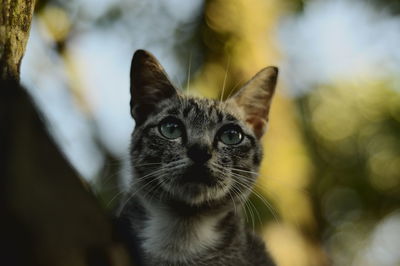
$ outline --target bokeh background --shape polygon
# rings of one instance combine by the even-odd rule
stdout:
[[[27,51],[22,63],[22,81],[43,113],[51,133],[66,156],[92,188],[103,206],[111,210],[129,182],[127,155],[129,139],[134,123],[129,114],[129,71],[132,54],[137,49],[144,48],[155,54],[164,66],[172,81],[180,88],[196,95],[225,98],[264,66],[275,65],[280,68],[279,86],[272,108],[269,129],[264,139],[265,155],[256,191],[246,207],[249,226],[260,232],[280,266],[348,265],[357,266],[400,266],[400,2],[396,0],[196,0],[38,0]]]

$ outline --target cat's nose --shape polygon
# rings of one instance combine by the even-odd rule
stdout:
[[[208,147],[204,145],[199,144],[195,144],[190,147],[189,148],[187,154],[190,159],[195,163],[199,164],[203,164],[209,160],[212,156],[212,155]]]

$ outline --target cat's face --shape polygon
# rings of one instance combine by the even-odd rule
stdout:
[[[260,72],[236,95],[224,102],[214,100],[195,98],[182,95],[169,82],[162,68],[153,56],[143,51],[137,51],[133,57],[131,75],[131,112],[136,121],[136,127],[132,135],[131,158],[135,177],[133,192],[149,200],[165,201],[170,200],[181,201],[191,205],[200,205],[206,202],[225,202],[229,204],[246,199],[256,179],[262,153],[259,140],[264,130],[271,99],[275,87],[277,72],[276,68],[267,68]]]

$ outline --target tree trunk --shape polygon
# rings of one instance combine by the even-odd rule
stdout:
[[[19,80],[19,70],[20,64],[26,45],[28,39],[30,26],[34,8],[34,0],[1,0],[0,15],[0,67],[0,76],[3,80],[9,78],[16,80]]]
[[[116,237],[116,233],[110,220],[100,207],[81,179],[64,157],[47,132],[43,118],[39,114],[27,93],[19,84],[19,67],[27,42],[35,2],[31,0],[0,0],[0,214],[0,265],[107,265],[120,266],[131,265],[126,249]]]

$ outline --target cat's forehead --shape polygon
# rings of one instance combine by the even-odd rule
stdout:
[[[190,96],[180,96],[171,99],[163,103],[160,109],[162,115],[169,115],[178,116],[189,122],[200,123],[207,122],[207,124],[216,124],[221,123],[224,121],[230,121],[235,122],[240,120],[240,116],[239,112],[235,111],[232,107],[223,102],[218,101],[213,99],[199,98]]]

